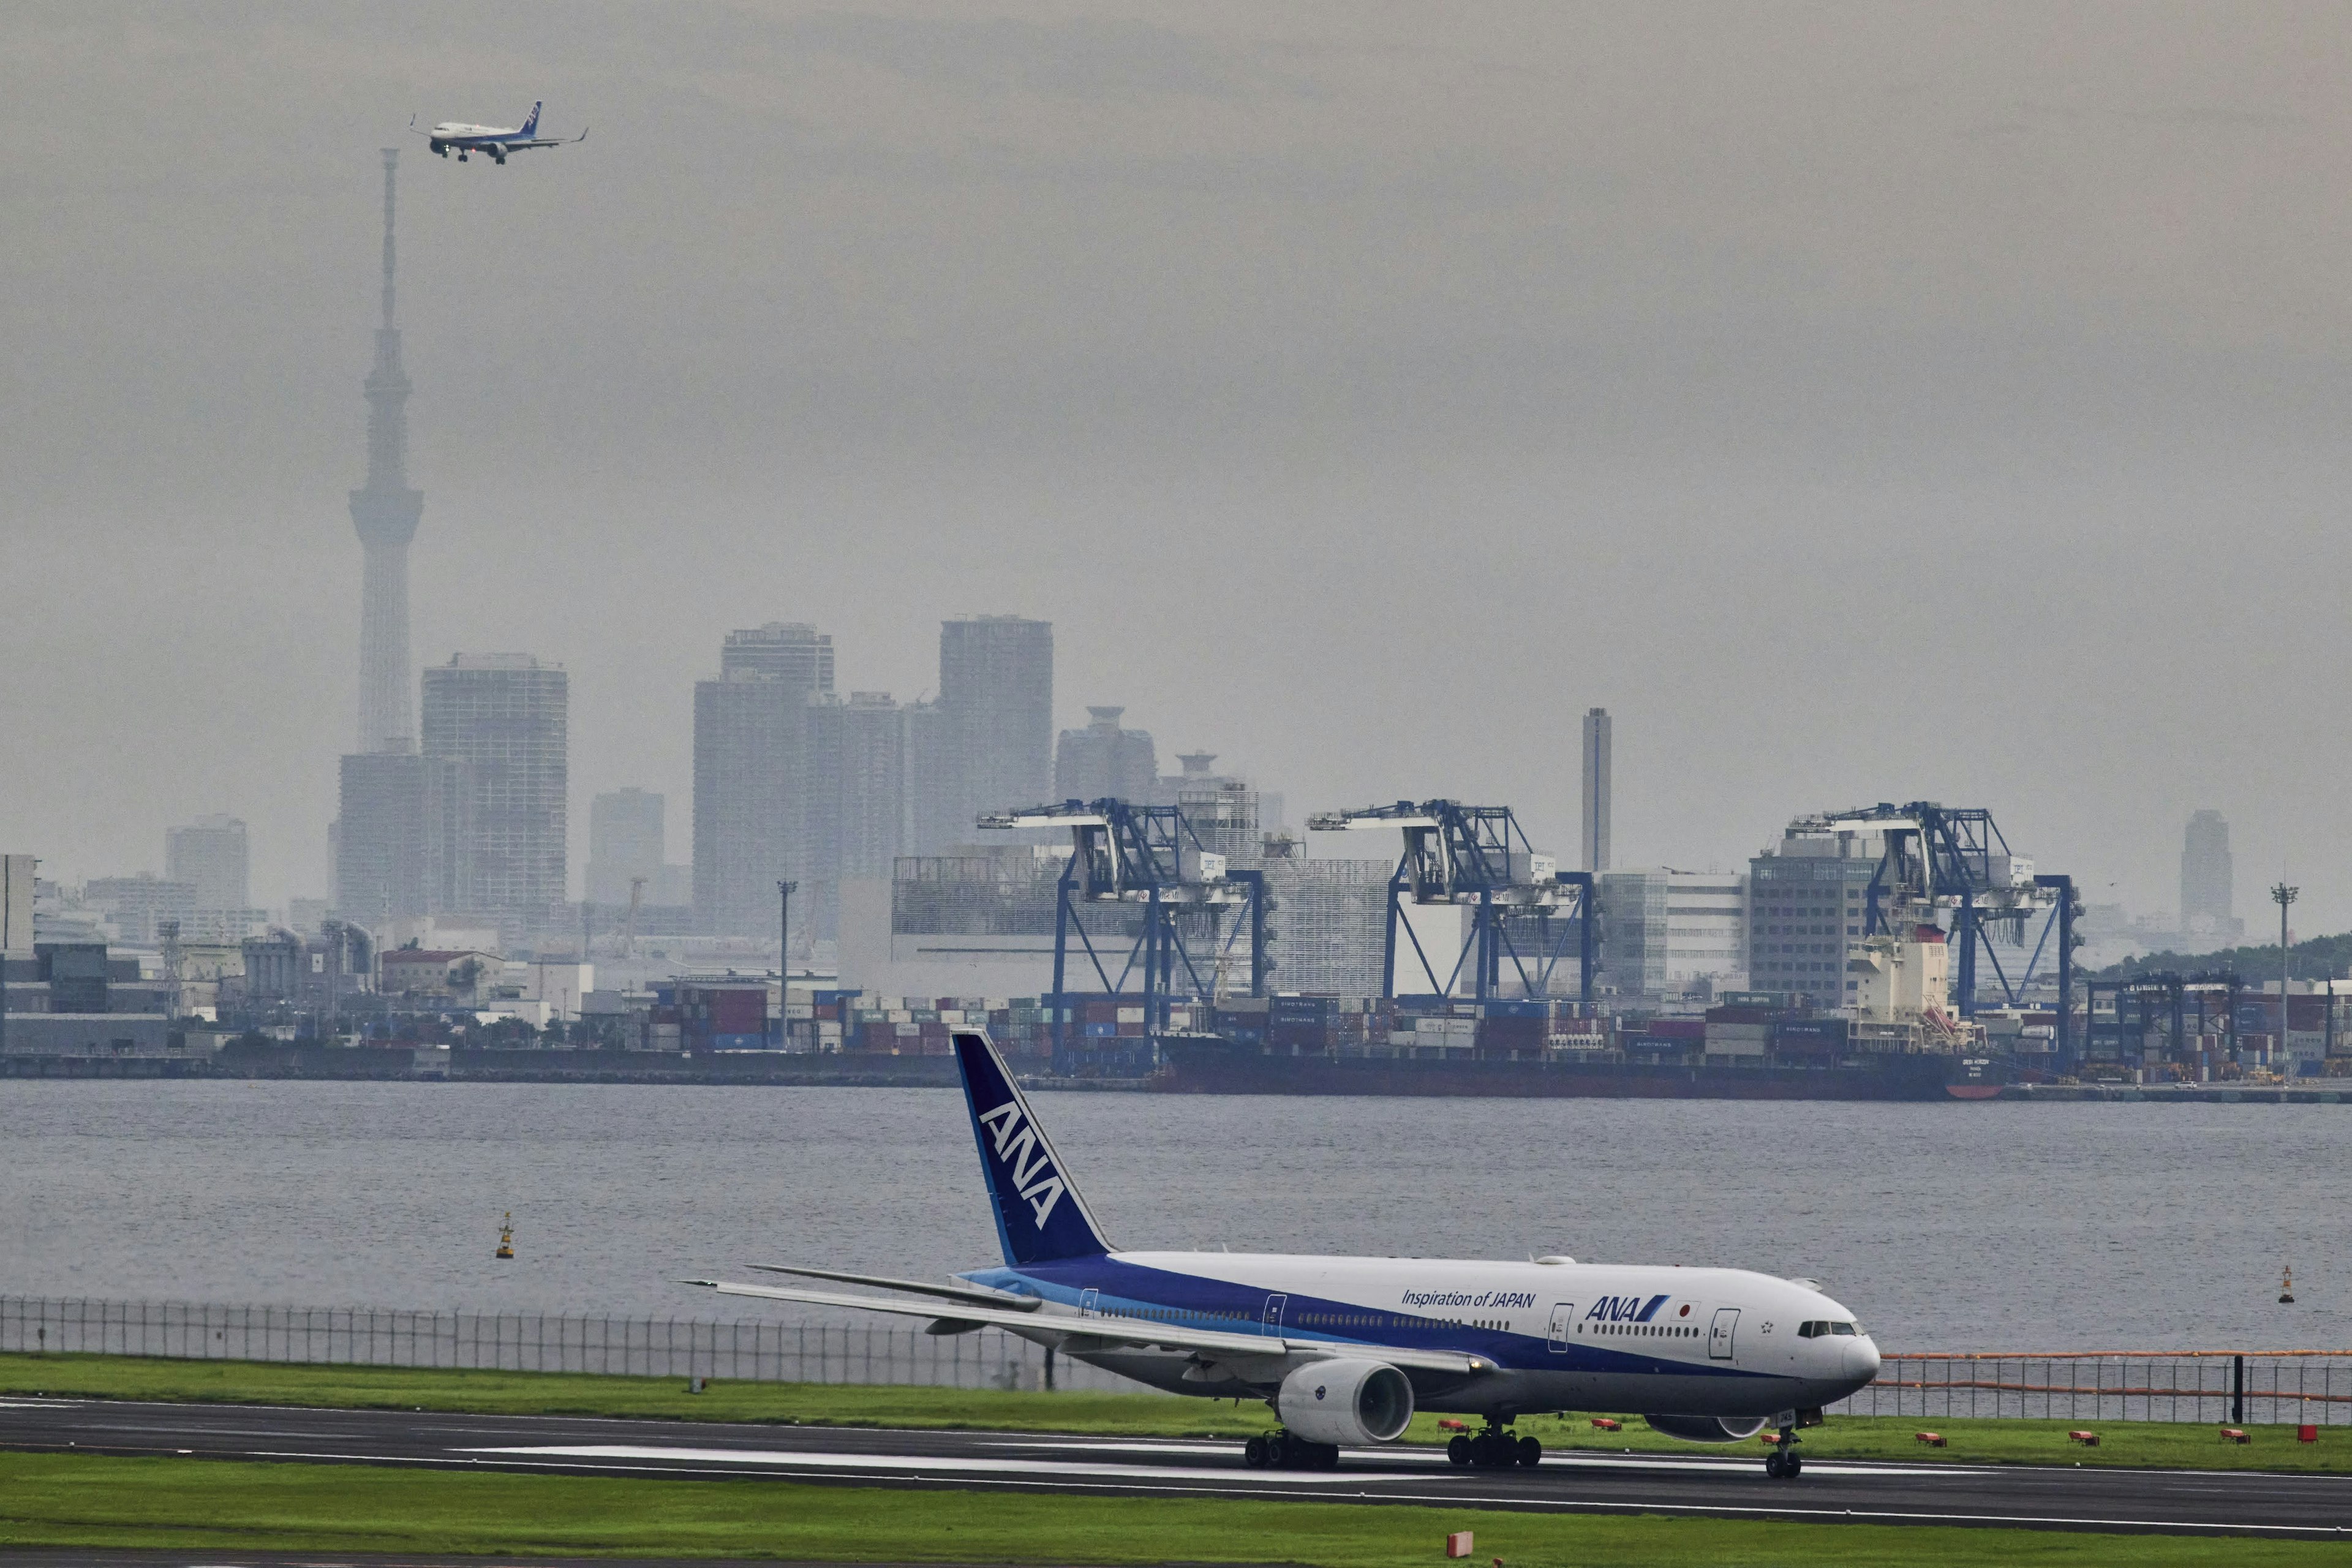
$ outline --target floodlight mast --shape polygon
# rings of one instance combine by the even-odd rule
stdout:
[[[1180,977],[1189,997],[1215,996],[1216,963],[1207,955],[1207,979],[1187,947],[1180,915],[1205,916],[1212,945],[1219,945],[1223,912],[1232,908],[1236,917],[1220,944],[1228,949],[1246,931],[1250,951],[1250,995],[1263,995],[1267,970],[1263,872],[1253,869],[1224,869],[1217,857],[1208,855],[1179,806],[1140,805],[1108,797],[982,814],[976,823],[983,830],[1068,828],[1073,848],[1057,889],[1053,992],[1049,999],[1056,1068],[1064,1068],[1070,1000],[1066,986],[1071,933],[1104,991],[1118,996],[1139,965],[1147,1034],[1164,1033]],[[1139,904],[1145,916],[1114,977],[1078,913],[1081,903]]]
[[[1400,830],[1403,838],[1402,853],[1390,882],[1382,975],[1383,997],[1394,999],[1401,931],[1433,993],[1452,995],[1469,964],[1473,995],[1482,1003],[1497,994],[1507,957],[1527,997],[1545,996],[1566,944],[1566,925],[1557,944],[1549,939],[1552,915],[1575,916],[1580,967],[1580,1000],[1592,1001],[1599,910],[1591,872],[1558,871],[1548,858],[1536,855],[1508,806],[1469,806],[1451,800],[1436,799],[1310,814],[1309,831]],[[1406,904],[1454,904],[1473,907],[1472,929],[1443,977],[1402,910]],[[1539,952],[1522,956],[1509,937],[1506,918],[1534,915],[1539,928]]]

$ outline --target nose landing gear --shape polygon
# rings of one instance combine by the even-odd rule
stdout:
[[[1447,1444],[1447,1456],[1451,1464],[1496,1469],[1517,1467],[1534,1468],[1541,1459],[1541,1444],[1533,1436],[1516,1436],[1502,1424],[1490,1422],[1486,1429],[1475,1436],[1456,1435]]]
[[[1793,1450],[1799,1442],[1793,1425],[1782,1425],[1778,1433],[1778,1440],[1765,1462],[1765,1469],[1769,1478],[1776,1479],[1794,1479],[1801,1473],[1803,1458]]]

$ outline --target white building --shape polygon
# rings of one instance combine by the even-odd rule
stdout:
[[[1748,878],[1738,873],[1679,871],[1666,867],[1607,872],[1599,877],[1603,974],[1622,994],[1676,999],[1701,990],[1744,989],[1748,982]]]

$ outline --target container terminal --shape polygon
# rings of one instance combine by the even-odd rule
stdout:
[[[883,990],[811,973],[668,974],[634,989],[599,990],[588,962],[514,963],[468,948],[373,950],[367,931],[333,921],[309,943],[284,931],[245,941],[234,979],[166,939],[160,977],[91,943],[48,943],[0,967],[0,1076],[308,1076],[311,1077],[898,1085],[947,1082],[953,1029],[983,1024],[1024,1079],[1040,1087],[1219,1093],[1904,1100],[2168,1090],[2334,1099],[2351,1089],[2352,1047],[2331,983],[2294,983],[2281,1029],[2281,984],[2220,970],[2090,980],[2079,973],[2076,888],[2012,851],[1989,812],[1916,800],[1801,816],[1739,874],[1567,869],[1532,847],[1510,809],[1433,799],[1317,814],[1308,827],[1392,845],[1394,858],[1308,860],[1286,836],[1257,833],[1254,803],[1227,780],[1211,786],[1173,805],[1072,801],[982,817],[980,826],[1025,841],[898,861],[877,920],[888,929],[886,974],[1034,976],[1032,995]]]

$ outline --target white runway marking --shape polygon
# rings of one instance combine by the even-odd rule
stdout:
[[[1313,1486],[1356,1483],[1367,1479],[1362,1473],[1234,1470],[1039,1459],[934,1458],[898,1454],[867,1455],[803,1453],[765,1450],[600,1445],[467,1448],[460,1452],[528,1458],[580,1458],[709,1463],[787,1468],[942,1473],[968,1473],[1204,1480],[1223,1483],[1244,1479]]]
[[[1578,1468],[1607,1472],[1633,1469],[1719,1475],[1742,1472],[1749,1464],[1739,1460],[1690,1456],[1629,1457],[1570,1450],[1547,1452],[1541,1462],[1544,1467]],[[1186,1455],[1235,1455],[1238,1443],[1089,1442],[1004,1440],[989,1446],[1022,1449],[1069,1449],[1077,1447],[1087,1452]],[[1812,1458],[1806,1457],[1805,1475],[1894,1476],[1918,1479],[1938,1479],[1980,1471],[1982,1468],[1963,1466],[1898,1467]],[[1343,1449],[1343,1460],[1359,1459],[1385,1465],[1413,1464],[1446,1470],[1454,1468],[1441,1449],[1381,1447]],[[1760,1474],[1763,1461],[1757,1458],[1752,1466]],[[1495,1474],[1465,1468],[1465,1474]]]
[[[1310,1486],[1367,1481],[1379,1473],[1359,1468],[1328,1471],[1256,1470],[1123,1463],[1091,1463],[1082,1459],[938,1458],[900,1454],[866,1455],[620,1445],[467,1447],[459,1452],[530,1458],[608,1459],[771,1466],[784,1468],[879,1469],[904,1472],[1025,1474],[1232,1481],[1245,1480]],[[1594,1470],[1703,1470],[1720,1475],[1726,1467],[1708,1460],[1560,1458],[1547,1457],[1545,1464]],[[1086,1444],[1089,1452],[1173,1454],[1232,1454],[1232,1446],[1129,1443]],[[1808,1472],[1827,1477],[1921,1476],[1921,1470],[1854,1465],[1808,1464]],[[1358,1449],[1355,1457],[1384,1461],[1422,1456]],[[1068,1447],[1065,1445],[1024,1443],[1003,1445],[1009,1447]]]

